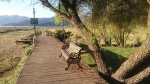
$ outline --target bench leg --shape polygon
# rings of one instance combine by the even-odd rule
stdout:
[[[60,58],[62,56],[62,52],[59,56]]]
[[[79,63],[77,63],[78,67],[82,69],[82,65],[81,67]]]
[[[70,65],[70,63],[68,63],[68,67],[65,68],[65,70],[69,70],[68,69]]]

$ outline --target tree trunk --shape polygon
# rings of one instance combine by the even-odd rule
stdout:
[[[134,77],[129,78],[124,82],[127,84],[136,84],[140,82],[145,78],[147,78],[150,74],[150,66],[149,66],[136,75],[132,76]]]
[[[105,28],[106,24],[104,21],[102,28],[102,35],[104,39],[104,41],[106,45],[110,45],[108,38],[108,36],[106,30],[106,26]]]
[[[120,38],[120,45],[119,43],[120,47],[125,47],[124,36],[124,34],[122,34],[122,36]]]
[[[98,70],[98,71],[102,72],[104,74],[109,74],[108,71],[107,67],[108,69],[108,67],[105,59],[103,55],[102,54],[102,50],[101,52],[100,47],[96,38],[92,32],[88,30],[85,26],[80,20],[78,16],[77,15],[73,17],[72,16],[72,21],[70,21],[73,25],[74,23],[74,25],[81,34],[82,36],[85,40],[87,44],[91,51],[92,49],[94,56],[97,66]]]

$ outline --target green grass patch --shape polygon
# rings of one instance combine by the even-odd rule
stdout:
[[[116,47],[110,46],[112,47],[103,47],[103,53],[106,58],[106,59],[108,63],[108,64],[112,70],[112,72],[115,72],[126,59],[138,48],[126,48]]]
[[[136,47],[129,48],[117,47],[112,46],[108,47],[101,47],[105,50],[103,51],[108,50],[114,53],[115,53],[120,56],[122,56],[126,58],[127,58],[138,48]],[[109,54],[113,54],[111,53],[106,53]]]
[[[82,53],[81,54],[81,60],[83,61],[87,64],[93,69],[95,70],[93,71],[97,71],[97,67],[94,59],[92,51],[90,50],[89,49],[87,45],[80,45],[83,49]]]
[[[106,58],[107,63],[108,62],[109,67],[113,73],[114,72],[115,72],[126,59],[138,48],[133,47],[135,48],[127,48],[115,47],[111,46],[109,47],[102,47],[103,54]],[[85,50],[83,50],[81,55],[82,61],[84,61],[86,63],[92,68],[96,71],[97,71],[97,67],[94,59],[92,51],[90,51],[87,45],[79,45]]]

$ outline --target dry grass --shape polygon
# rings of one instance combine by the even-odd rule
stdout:
[[[83,38],[79,38],[81,37],[81,35],[77,30],[77,29],[72,27],[70,28],[67,27],[63,28],[39,28],[38,30],[42,31],[43,35],[47,35],[43,33],[46,31],[56,32],[55,31],[55,30],[60,29],[65,29],[65,31],[69,31],[74,35],[72,36],[68,39],[67,38],[67,42],[71,41],[79,43],[84,43],[84,42]],[[76,38],[77,38],[77,39],[76,40]]]
[[[0,66],[1,64],[0,69],[0,84],[4,84],[8,82],[8,81],[12,79],[10,79],[14,73],[13,69],[15,68],[21,59],[24,54],[25,48],[22,48],[22,45],[16,45],[15,41],[25,37],[33,33],[33,30],[29,29],[26,29],[22,28],[24,29],[19,28],[21,29],[5,28],[0,28]]]
[[[142,27],[138,27],[132,31],[129,35],[128,39],[126,41],[126,45],[128,46],[135,45],[137,42],[138,39],[141,43],[144,42],[147,36],[148,31],[147,28],[140,26]],[[71,31],[73,35],[73,37],[72,35],[69,39],[69,41],[71,41],[79,43],[85,43],[84,38],[83,40],[81,33],[80,35],[80,31],[79,33],[76,28],[70,27],[72,28],[65,27],[63,28],[67,31]],[[98,39],[100,44],[104,44],[104,40],[101,35],[100,33],[100,29],[96,29],[94,30],[95,29],[91,30],[96,35]],[[62,28],[39,28],[38,30],[42,31],[43,32],[48,31],[55,32],[56,29],[64,29]],[[107,30],[108,37],[109,36],[113,39],[111,39],[114,44],[116,43],[115,40],[112,35],[111,35],[109,31],[111,30]]]
[[[21,57],[22,55],[22,49],[20,49],[20,46],[16,46],[16,45],[15,41],[22,38],[27,36],[33,32],[30,30],[23,30],[25,29],[22,30],[9,32],[7,33],[8,32],[0,34],[0,40],[1,38],[0,43],[0,59],[3,60],[1,59],[7,57],[7,55],[12,55],[13,57],[13,55]],[[9,30],[13,30],[11,29],[6,29]]]

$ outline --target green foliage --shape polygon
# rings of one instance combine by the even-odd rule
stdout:
[[[68,38],[73,35],[72,33],[68,31],[69,32],[65,32],[65,30],[63,29],[59,29],[55,30],[55,31],[53,35],[54,37],[59,39],[59,40],[63,42]]]
[[[108,10],[107,19],[108,21],[111,25],[111,30],[114,37],[118,41],[117,43],[123,39],[124,39],[124,43],[125,41],[128,37],[128,36],[131,32],[132,30],[133,32],[133,29],[137,28],[137,25],[146,25],[147,21],[147,19],[148,5],[146,1],[141,0],[135,1],[137,0],[130,2],[131,1],[121,0],[119,1],[115,1],[111,3],[110,2],[108,6]],[[113,24],[113,28],[112,26]]]
[[[61,24],[62,26],[63,22],[63,19],[57,15],[53,18],[55,18],[55,23],[56,25],[60,25]]]
[[[55,20],[55,24],[58,25],[63,25],[63,18],[59,17],[61,16],[56,15],[54,18]],[[60,10],[59,7],[59,3],[55,8],[57,9],[61,12],[65,14],[67,14],[67,12],[61,3],[60,4]]]
[[[147,23],[147,10],[148,6],[147,2],[142,0],[130,2],[131,1],[120,0],[122,1],[118,2],[110,3],[108,9],[108,18],[110,21],[112,23],[118,26],[119,27],[124,26],[125,29],[128,25],[132,24],[133,25],[137,25],[138,23],[143,24]]]
[[[139,37],[137,37],[135,42],[134,45],[135,46],[139,47],[142,43],[141,40],[141,38]]]

